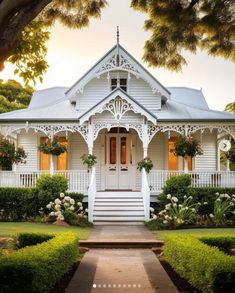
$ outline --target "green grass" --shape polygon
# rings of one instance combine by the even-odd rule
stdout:
[[[165,235],[170,234],[182,234],[201,235],[211,235],[209,234],[218,235],[230,235],[235,236],[235,228],[194,228],[196,229],[191,229],[173,230],[166,230],[152,231],[152,232],[158,240],[159,239],[163,239]]]
[[[79,237],[79,239],[83,240],[87,239],[90,233],[91,229],[92,228],[82,228],[73,226],[69,227],[57,226],[50,224],[35,223],[21,222],[0,222],[0,236],[13,236],[18,233],[23,232],[37,232],[54,233],[70,231],[73,232],[78,233]]]

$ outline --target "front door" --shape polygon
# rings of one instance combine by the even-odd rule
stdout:
[[[106,137],[106,179],[106,189],[114,190],[119,189],[131,189],[132,185],[132,179],[131,175],[132,167],[132,142],[130,134],[122,133],[112,134],[107,134]]]

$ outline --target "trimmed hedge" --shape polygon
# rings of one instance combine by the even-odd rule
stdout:
[[[39,193],[38,189],[34,188],[26,188],[4,187],[0,187],[0,210],[5,210],[0,217],[0,221],[19,221],[24,220],[31,217],[37,216],[39,213],[39,209],[43,207],[46,212],[50,212],[46,209],[46,205],[50,202],[47,201],[47,195],[46,198],[42,198],[42,192],[39,198]],[[83,201],[83,194],[74,192],[68,194],[76,201]],[[53,200],[60,196],[58,194],[53,194]]]
[[[17,248],[23,248],[27,246],[30,246],[42,243],[51,239],[55,236],[51,234],[32,233],[20,233],[17,238]]]
[[[217,247],[219,250],[227,254],[231,254],[231,250],[235,244],[235,236],[220,236],[217,235],[213,236],[201,236],[200,235],[199,240],[208,245],[211,246]]]
[[[19,250],[8,256],[0,257],[0,282],[1,286],[0,291],[6,293],[23,293],[27,292],[36,293],[47,293],[53,288],[55,284],[65,273],[69,271],[73,264],[77,261],[78,251],[78,237],[75,233],[67,232],[65,233],[57,234],[51,240],[32,246],[28,246]]]
[[[235,258],[225,254],[215,247],[211,247],[201,242],[200,240],[193,236],[181,235],[165,235],[164,252],[165,258],[174,269],[184,278],[197,289],[204,293],[223,293],[234,292],[235,284]]]

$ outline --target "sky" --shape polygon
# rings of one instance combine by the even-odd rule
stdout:
[[[184,56],[189,64],[180,72],[171,72],[165,69],[148,67],[148,65],[142,61],[144,43],[148,39],[149,35],[143,30],[144,21],[147,17],[146,15],[135,11],[130,7],[130,0],[108,0],[109,6],[102,11],[101,19],[95,19],[91,20],[89,27],[78,30],[72,30],[65,27],[58,23],[51,29],[51,37],[47,44],[48,48],[47,60],[49,65],[49,68],[43,77],[43,83],[37,83],[36,89],[42,89],[55,86],[71,86],[111,48],[116,42],[116,27],[119,26],[120,30],[120,42],[123,47],[141,63],[165,86],[182,86],[202,89],[210,109],[223,110],[226,104],[235,101],[235,64],[230,61],[218,57],[216,58],[210,57],[204,52],[199,51],[196,55],[185,52]],[[6,62],[4,71],[0,73],[0,78],[5,80],[9,78],[21,81],[13,72],[15,68],[10,64]]]

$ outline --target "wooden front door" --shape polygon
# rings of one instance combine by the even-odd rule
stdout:
[[[132,164],[131,143],[130,134],[121,133],[115,134],[106,134],[106,147],[105,151],[106,161],[106,189],[114,189],[112,190],[120,189],[118,190],[125,189],[131,189],[132,182],[131,177]]]

